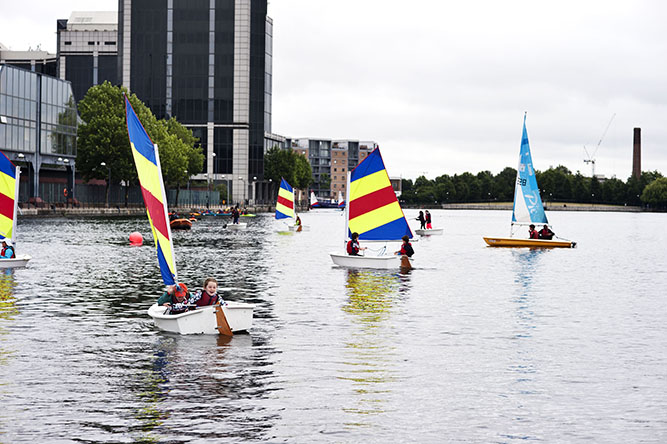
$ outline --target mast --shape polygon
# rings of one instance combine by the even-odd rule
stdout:
[[[344,211],[345,225],[344,239],[344,243],[348,242],[347,241],[349,228],[348,226],[349,220],[348,221],[349,209],[349,200],[351,173],[348,168],[347,176],[346,189],[346,203]]]
[[[13,223],[12,228],[12,239],[14,246],[14,253],[16,250],[17,227],[18,205],[20,184],[20,167],[16,166],[15,192],[14,203]]]

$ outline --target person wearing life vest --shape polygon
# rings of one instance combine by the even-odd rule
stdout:
[[[190,303],[194,303],[197,307],[203,306],[214,305],[219,302],[224,305],[227,305],[217,293],[218,283],[215,278],[209,277],[204,282],[202,289],[198,290],[191,296]]]
[[[0,259],[5,259],[16,258],[16,256],[14,248],[12,245],[11,240],[4,238],[6,239],[2,239],[2,249],[0,252]]]
[[[531,224],[529,226],[529,239],[539,239],[539,234],[535,229],[535,225]]]
[[[551,240],[552,240],[553,236],[555,236],[555,233],[545,224],[538,234],[540,239]]]
[[[170,314],[182,313],[188,310],[189,308],[191,296],[188,291],[187,286],[183,283],[178,283],[178,284],[170,286],[157,301],[157,305],[168,307]]]
[[[401,249],[399,250],[394,253],[400,255],[404,255],[411,258],[414,253],[414,250],[410,242],[409,243],[409,238],[406,234],[402,237],[402,241]]]
[[[357,232],[353,232],[355,233],[352,233],[350,241],[348,241],[347,246],[347,251],[348,255],[358,256],[360,251],[365,249],[366,251],[367,247],[360,247],[358,239],[359,235]]]

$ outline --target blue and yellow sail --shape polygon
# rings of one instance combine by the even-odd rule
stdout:
[[[11,162],[4,154],[0,152],[0,239],[6,238],[11,240],[14,238],[15,220],[17,208],[18,189],[20,169]]]
[[[515,192],[512,219],[512,224],[548,224],[547,219],[541,199],[533,165],[532,157],[526,127],[526,118],[524,115],[524,121],[519,160],[517,171],[517,177],[515,185]]]
[[[163,281],[167,285],[173,285],[177,283],[175,259],[168,215],[166,195],[161,170],[157,145],[153,144],[126,96],[125,98],[127,127],[133,156],[137,170],[141,189],[156,246],[159,266]]]
[[[291,218],[295,218],[294,205],[294,191],[292,187],[286,182],[284,178],[281,178],[281,181],[276,205],[275,219]]]
[[[369,240],[384,241],[399,240],[405,235],[412,237],[412,233],[397,199],[378,147],[350,173],[349,193],[347,205],[348,229],[348,238],[352,233],[357,232],[361,240]]]

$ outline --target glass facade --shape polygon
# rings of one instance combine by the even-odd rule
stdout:
[[[62,154],[76,156],[77,113],[70,83],[54,78],[0,64],[0,115],[6,117],[6,124],[0,124],[0,150],[30,153],[35,153],[38,145],[41,154]],[[40,136],[38,141],[38,130]]]
[[[214,114],[213,119],[215,123],[229,124],[233,123],[234,61],[234,36],[235,0],[216,0],[215,4],[216,8],[215,15],[215,54],[214,58],[215,64],[214,99]]]
[[[132,36],[131,43],[131,67],[130,82],[132,91],[149,107],[158,118],[166,118],[166,112],[167,24],[167,0],[142,0],[132,2],[131,21]]]
[[[266,27],[267,1],[251,2],[250,68],[250,120],[248,172],[250,176],[255,176],[262,180],[264,170],[263,157],[265,110],[265,99]]]
[[[233,143],[233,129],[229,128],[214,128],[214,153],[216,154],[213,168],[215,173],[226,174],[230,174],[233,172],[232,167]]]
[[[76,56],[67,56],[65,68],[65,78],[71,82],[74,92],[74,97],[79,101],[84,97],[87,91],[93,84],[93,55],[80,55]]]

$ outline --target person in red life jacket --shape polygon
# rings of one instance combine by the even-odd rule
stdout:
[[[399,250],[394,253],[400,255],[404,255],[411,258],[414,253],[414,250],[410,242],[409,243],[409,238],[406,234],[402,238],[402,242],[401,249]]]
[[[425,215],[426,229],[432,229],[432,220],[430,212],[427,209],[425,212]]]
[[[16,258],[16,256],[14,248],[11,243],[11,242],[12,241],[5,238],[3,239],[2,240],[2,249],[0,252],[0,259],[5,259]]]
[[[216,279],[209,277],[204,281],[202,289],[196,291],[192,296],[190,302],[194,304],[199,307],[217,304],[219,302],[225,305],[224,301],[217,294],[218,283]]]
[[[169,308],[169,313],[174,314],[187,311],[189,308],[191,296],[188,291],[187,286],[183,283],[178,283],[178,284],[170,286],[157,301],[158,305],[164,306]]]
[[[358,239],[359,235],[357,232],[353,232],[351,236],[351,240],[347,242],[347,251],[348,255],[351,255],[358,256],[360,251],[365,249],[366,251],[367,247],[360,247]]]
[[[535,225],[531,224],[529,226],[529,239],[539,239],[539,235],[537,231],[535,229]]]
[[[555,236],[555,233],[545,224],[538,234],[540,239],[551,240],[552,240],[553,236]]]

